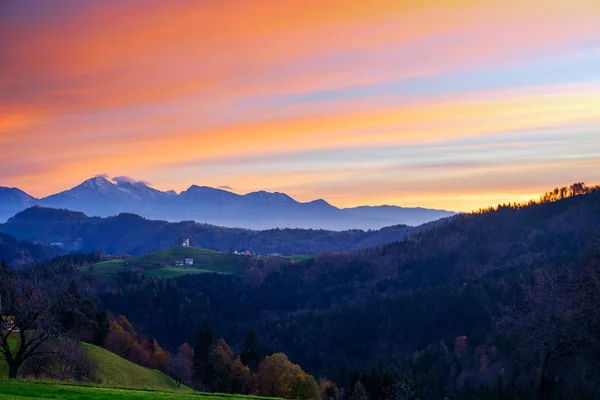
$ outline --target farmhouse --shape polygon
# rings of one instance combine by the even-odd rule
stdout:
[[[194,265],[194,259],[192,258],[186,258],[185,261],[185,265],[192,266]]]

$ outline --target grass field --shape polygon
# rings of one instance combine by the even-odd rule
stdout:
[[[113,260],[94,264],[93,269],[93,273],[106,274],[115,274],[124,270],[129,270],[142,269],[145,275],[150,277],[171,278],[185,275],[215,272],[214,273],[230,274],[235,273],[239,263],[244,256],[240,256],[198,248],[189,247],[187,248],[179,247],[174,249],[165,250],[126,260]],[[178,267],[174,265],[176,261],[182,261],[187,258],[194,258],[194,266]]]
[[[249,400],[260,399],[256,397],[237,395],[211,394],[192,392],[159,391],[119,388],[114,388],[66,383],[31,381],[6,381],[0,381],[0,399],[5,400],[61,399],[66,400],[99,400],[103,399],[120,400],[157,400],[161,399],[170,400],[213,400],[242,399]]]

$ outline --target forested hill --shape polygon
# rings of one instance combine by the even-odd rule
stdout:
[[[133,214],[122,214],[109,218],[89,217],[79,212],[38,207],[33,207],[16,215],[6,223],[0,225],[0,232],[4,232],[20,239],[41,241],[46,243],[63,242],[67,251],[105,251],[111,254],[123,254],[140,255],[154,251],[173,247],[183,235],[190,238],[194,246],[220,251],[241,250],[249,250],[255,253],[315,254],[325,251],[344,251],[352,249],[383,244],[403,239],[407,235],[423,228],[399,225],[376,231],[351,230],[338,232],[334,231],[303,229],[277,229],[261,231],[221,227],[189,221],[176,223],[148,220]]]
[[[387,245],[376,251],[366,251],[364,258],[381,265],[392,264],[398,266],[397,276],[409,286],[443,283],[456,279],[478,277],[496,269],[539,264],[547,260],[572,260],[573,256],[595,244],[596,238],[600,238],[600,189],[583,189],[583,193],[564,198],[554,198],[552,192],[543,196],[541,201],[524,205],[505,205],[471,214],[464,214],[448,220],[431,230],[425,230],[404,241]]]
[[[278,269],[264,263],[244,264],[238,276],[191,276],[166,282],[149,279],[138,274],[120,274],[107,290],[100,295],[103,305],[115,312],[124,314],[141,329],[150,333],[169,346],[190,341],[199,321],[209,320],[218,334],[234,345],[242,340],[241,333],[253,328],[270,351],[283,351],[314,374],[322,373],[344,382],[349,366],[361,369],[380,361],[391,363],[415,354],[411,362],[419,362],[416,372],[438,379],[424,386],[432,390],[439,388],[435,398],[442,398],[448,382],[476,373],[480,357],[500,345],[492,328],[500,305],[512,305],[522,294],[521,279],[530,279],[535,269],[550,272],[565,266],[572,269],[571,280],[587,266],[584,256],[595,253],[600,237],[600,190],[587,189],[571,198],[547,197],[541,202],[522,206],[509,205],[475,214],[455,217],[431,230],[415,235],[409,240],[371,249],[339,254],[324,254],[304,263],[285,265]],[[470,355],[455,360],[448,355],[463,337],[468,339]],[[498,348],[507,353],[502,356],[507,370],[515,355],[505,348]],[[440,365],[433,365],[435,357],[446,357]],[[498,382],[499,366],[491,381]]]
[[[48,246],[27,241],[18,240],[8,235],[0,233],[0,260],[7,262],[9,266],[18,267],[46,260],[56,256],[57,254],[55,250]]]

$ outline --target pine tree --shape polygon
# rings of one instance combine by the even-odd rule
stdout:
[[[67,330],[72,330],[83,322],[83,317],[81,314],[81,301],[76,282],[71,280],[62,302],[62,305],[64,309],[60,314],[60,321]]]
[[[211,347],[214,342],[214,333],[212,328],[208,322],[205,322],[196,335],[196,341],[194,349],[194,361],[193,365],[196,378],[196,381],[202,385],[203,389],[208,391],[210,390],[212,374],[211,367],[208,361]]]
[[[107,338],[109,334],[110,324],[106,311],[102,310],[96,310],[92,323],[93,335],[94,344],[99,346],[104,347]]]
[[[240,358],[243,364],[249,367],[252,371],[256,371],[261,360],[261,352],[259,343],[256,335],[254,331],[250,331],[246,336],[240,354]]]

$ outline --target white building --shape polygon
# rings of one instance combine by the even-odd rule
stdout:
[[[186,258],[185,261],[185,265],[192,266],[194,265],[194,259],[192,258]]]
[[[182,247],[190,247],[190,240],[191,239],[187,238],[182,241]]]

